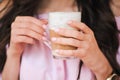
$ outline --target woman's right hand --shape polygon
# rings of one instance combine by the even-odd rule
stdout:
[[[22,53],[23,52],[26,45],[26,44],[30,44],[33,45],[37,39],[37,41],[44,40],[45,40],[45,37],[44,37],[46,34],[45,30],[47,22],[46,20],[39,20],[33,17],[25,16],[18,16],[20,17],[16,17],[15,21],[12,23],[11,28],[11,34],[10,45],[8,49],[9,52],[7,53],[11,53],[7,55],[18,56],[20,57]]]

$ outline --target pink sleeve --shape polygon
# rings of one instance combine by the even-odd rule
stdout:
[[[119,48],[117,56],[117,60],[120,65],[120,48]]]
[[[2,80],[2,75],[0,73],[0,80]]]
[[[120,15],[119,17],[115,17],[118,29],[120,30]],[[120,45],[119,47],[117,56],[117,60],[120,65]],[[119,43],[120,41],[120,33],[119,35]]]

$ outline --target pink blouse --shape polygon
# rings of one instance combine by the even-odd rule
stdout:
[[[115,18],[117,19],[116,20],[119,31],[120,29],[120,16]],[[119,47],[117,56],[117,60],[119,63],[120,65],[120,45]],[[120,42],[120,33],[119,35],[119,44]]]

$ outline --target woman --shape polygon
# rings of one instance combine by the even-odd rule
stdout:
[[[4,15],[8,8],[8,6],[9,8],[12,2],[11,0],[0,0],[0,18]]]
[[[79,80],[77,79],[84,80],[106,80],[113,73],[120,75],[120,67],[116,59],[117,52],[119,44],[118,37],[118,31],[115,20],[114,16],[110,8],[110,5],[111,1],[109,0],[76,0],[78,1],[72,0],[62,0],[58,1],[54,0],[41,0],[33,1],[35,0],[13,0],[13,5],[11,9],[0,21],[2,25],[0,31],[1,36],[0,37],[0,50],[1,56],[0,61],[1,67],[0,71],[2,72],[3,76],[3,80],[17,80],[20,75],[20,79],[29,80]],[[45,15],[50,12],[54,12],[52,11],[60,11],[64,12],[75,11],[81,11],[82,13],[82,22],[79,22],[71,21],[67,24],[74,28],[78,29],[78,31],[72,31],[75,34],[71,34],[71,31],[72,30],[68,30],[64,29],[54,30],[57,32],[61,35],[63,35],[67,37],[71,37],[70,39],[68,38],[54,38],[53,41],[55,43],[76,46],[74,47],[78,47],[77,50],[71,51],[57,50],[58,54],[64,56],[73,56],[78,58],[79,59],[69,60],[56,60],[52,58],[49,48],[43,44],[43,41],[47,39],[49,34],[45,31],[48,29],[46,25],[48,23],[46,19],[49,18]],[[36,16],[36,14],[39,19],[39,20],[31,16]],[[72,43],[76,41],[76,44]],[[79,62],[81,58],[82,62]],[[79,31],[79,30],[83,32],[79,32]],[[7,46],[7,50],[6,52],[6,48]],[[6,60],[6,56],[7,56],[7,60]],[[5,63],[5,59],[6,61],[6,65]]]

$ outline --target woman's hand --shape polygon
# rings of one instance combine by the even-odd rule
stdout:
[[[112,71],[112,69],[109,63],[105,57],[102,52],[99,48],[95,38],[94,35],[93,31],[86,25],[83,23],[72,21],[71,20],[68,24],[72,27],[76,29],[78,30],[75,30],[63,29],[59,29],[55,30],[57,33],[63,36],[68,37],[66,38],[61,37],[57,38],[52,38],[52,41],[55,43],[64,45],[68,45],[73,46],[78,48],[75,50],[56,50],[57,53],[62,56],[73,56],[81,59],[87,67],[88,67],[93,71],[96,76],[97,80],[104,80],[109,76]]]
[[[12,23],[11,28],[11,36],[10,45],[8,49],[8,51],[10,54],[8,55],[21,56],[22,53],[26,45],[26,44],[30,44],[33,45],[37,39],[39,41],[46,38],[44,36],[46,35],[45,30],[47,22],[46,20],[39,20],[33,17],[23,16],[19,16],[21,17],[16,17],[15,21]]]
[[[44,36],[46,35],[45,30],[47,22],[46,20],[37,20],[37,19],[33,17],[31,17],[26,16],[26,17],[20,16],[22,17],[17,17],[13,23],[12,22],[11,31],[11,37],[10,44],[7,51],[7,58],[6,63],[3,70],[2,75],[2,79],[5,80],[18,80],[19,71],[20,67],[20,58],[23,51],[27,43],[28,44],[32,45],[36,42],[34,41],[39,41],[43,39],[44,41],[45,37]],[[12,75],[11,73],[12,71]]]

